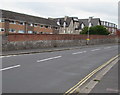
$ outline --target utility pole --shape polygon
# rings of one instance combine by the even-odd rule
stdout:
[[[87,46],[89,43],[90,39],[90,35],[89,31],[91,26],[90,27],[91,20],[92,20],[94,16],[90,17],[89,16],[88,23],[88,27],[87,40]]]

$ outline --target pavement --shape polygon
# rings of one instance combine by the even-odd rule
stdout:
[[[67,91],[68,89],[72,87],[87,75],[92,71],[106,62],[118,54],[118,45],[114,44],[106,44],[108,45],[103,45],[89,46],[86,48],[80,48],[67,50],[61,51],[49,52],[35,53],[23,55],[22,54],[18,55],[16,55],[2,56],[2,69],[0,69],[1,72],[2,70],[3,93],[63,93]]]
[[[65,47],[61,47],[49,48],[35,49],[30,49],[20,50],[6,51],[2,51],[4,52],[0,53],[0,56],[5,56],[12,55],[16,55],[27,54],[38,53],[49,52],[62,51],[66,50],[79,49],[85,48],[89,47],[87,48],[98,46],[102,46],[100,45],[87,45],[83,46],[77,46]],[[106,46],[109,45],[113,45],[111,44],[103,44],[102,45]],[[116,45],[118,44],[113,44]]]
[[[117,64],[111,68],[111,70],[99,81],[101,82],[97,82],[99,83],[94,87],[90,93],[120,93],[120,90],[118,86],[119,82],[118,73],[118,64],[120,63]]]

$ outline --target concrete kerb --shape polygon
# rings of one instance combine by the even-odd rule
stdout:
[[[80,94],[84,93],[89,94],[91,90],[95,87],[95,84],[96,86],[107,73],[108,72],[110,71],[112,67],[116,64],[118,64],[118,62],[120,59],[120,55],[111,62],[109,63],[111,64],[109,64],[102,69],[94,75],[93,74],[93,78],[92,76],[88,81],[89,82],[87,82],[82,86],[80,87],[75,91],[78,92],[79,94],[82,93]]]
[[[0,55],[1,56],[16,55],[29,54],[41,53],[48,52],[63,51],[66,50],[79,49],[81,48],[66,48],[64,49],[54,49],[48,50],[38,51],[26,52],[13,53],[9,54],[4,54]]]
[[[47,50],[35,51],[23,52],[13,53],[3,54],[2,52],[2,55],[0,55],[1,56],[7,56],[14,55],[18,55],[31,54],[39,53],[50,52],[62,51],[69,50],[79,49],[91,47],[96,46],[101,46],[99,45],[83,45],[85,46],[76,47],[72,47],[59,49],[51,49]],[[104,45],[114,45],[112,44],[101,44]]]

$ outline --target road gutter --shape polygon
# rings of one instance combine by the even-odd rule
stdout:
[[[88,87],[85,86],[85,89],[84,86],[81,92],[81,88],[86,82],[87,84],[87,81],[91,79],[95,74],[99,73],[100,70],[102,74],[103,73],[102,76],[97,77],[99,76],[97,76],[93,79],[96,80],[94,85],[92,84],[94,86],[90,87],[91,89],[90,88],[87,92],[91,91],[92,88],[96,85],[96,81],[98,81],[98,79],[101,79],[112,67],[113,66],[119,61],[117,59],[119,58],[120,54],[116,56],[112,58],[107,62],[100,66],[94,70],[89,74],[81,80],[79,81],[81,82],[79,82],[74,86],[64,93],[64,95],[70,95],[74,93],[77,93],[75,94],[83,92],[82,93],[84,92],[87,87],[88,90]],[[106,71],[107,69],[107,72],[102,73],[104,72],[102,71]],[[89,84],[90,85],[92,82]]]
[[[116,64],[117,64],[119,59],[117,59],[112,62],[102,70],[89,82],[85,85],[84,86],[84,87],[79,88],[79,93],[90,93],[91,91],[95,86],[96,85],[97,85],[107,72]]]

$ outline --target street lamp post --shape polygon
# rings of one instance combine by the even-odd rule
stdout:
[[[89,16],[88,23],[88,27],[87,40],[87,44],[88,46],[90,40],[90,36],[89,33],[90,35],[89,31],[91,26],[90,27],[90,23],[92,19],[94,16],[90,17]]]

